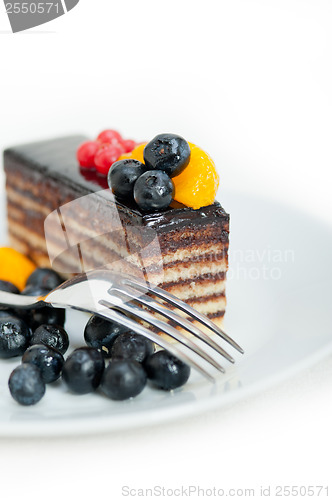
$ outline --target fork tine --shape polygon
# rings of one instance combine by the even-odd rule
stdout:
[[[226,372],[223,367],[200,347],[196,345],[193,341],[178,330],[164,322],[156,318],[148,312],[141,308],[129,303],[123,303],[121,299],[112,303],[111,300],[115,298],[110,295],[110,301],[100,300],[99,304],[110,308],[115,307],[121,311],[127,312],[150,324],[158,329],[174,338],[200,356],[222,373]]]
[[[230,362],[234,363],[234,359],[219,345],[204,332],[198,328],[185,318],[181,317],[176,313],[166,308],[159,302],[145,294],[143,297],[134,293],[130,291],[130,287],[125,285],[122,289],[113,288],[109,291],[113,294],[115,292],[134,300],[173,321],[178,325],[182,327],[204,342],[224,357]]]
[[[208,318],[204,315],[203,315],[181,300],[175,297],[166,291],[156,286],[152,286],[148,283],[144,283],[134,279],[135,278],[128,279],[123,277],[123,282],[126,284],[144,292],[148,292],[155,295],[165,301],[181,310],[191,317],[195,319],[221,337],[239,352],[243,355],[244,350],[230,337],[221,329],[216,325]]]
[[[96,311],[95,314],[117,322],[142,335],[166,350],[196,370],[211,382],[215,383],[215,378],[198,363],[190,353],[192,351],[185,353],[178,348],[177,345],[166,340],[159,335],[153,332],[134,320],[131,319],[115,310],[108,307],[104,310],[100,311],[101,310]]]

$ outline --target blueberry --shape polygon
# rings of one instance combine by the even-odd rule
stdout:
[[[133,191],[134,185],[137,180],[144,172],[148,170],[144,164],[137,160],[133,159],[127,159],[125,160],[119,160],[112,165],[108,173],[108,184],[113,193],[117,198],[127,200],[133,200]]]
[[[64,328],[59,325],[53,325],[43,324],[38,327],[33,334],[31,340],[31,345],[36,344],[43,344],[58,350],[61,354],[65,354],[69,346],[69,338],[67,333]]]
[[[19,294],[20,292],[18,288],[13,284],[10,282],[4,280],[0,280],[0,291],[4,291],[10,293]],[[9,308],[5,306],[0,306],[0,315],[3,316],[7,314],[13,314],[15,310]]]
[[[29,310],[30,322],[30,327],[34,330],[39,326],[43,324],[56,325],[64,326],[65,320],[65,309],[58,308],[54,308],[50,306],[44,306]],[[30,284],[26,286],[22,293],[24,295],[30,295],[36,297],[46,295],[51,291],[46,289],[41,288],[37,285]]]
[[[10,392],[13,398],[19,403],[23,405],[32,405],[37,403],[45,395],[45,383],[44,383],[39,369],[34,364],[23,364],[14,369],[9,378],[9,382],[8,383]]]
[[[14,309],[15,308],[0,308],[0,318],[4,317],[8,317],[8,316],[23,320],[23,321],[29,328],[31,319],[30,311],[26,309],[22,309],[18,308]]]
[[[140,176],[134,186],[134,198],[139,207],[144,211],[157,210],[167,208],[172,201],[174,189],[174,185],[171,179],[165,172],[157,170],[149,170]]]
[[[45,384],[53,382],[59,378],[64,364],[64,359],[61,353],[55,349],[51,347],[41,344],[37,344],[28,348],[25,352],[22,358],[22,363],[29,363],[34,365],[40,370],[41,376]]]
[[[164,350],[161,350],[148,357],[144,365],[148,377],[155,386],[164,390],[170,390],[178,388],[186,383],[190,374],[190,367],[168,352]]]
[[[0,309],[0,318],[5,317],[9,317],[7,316],[18,318],[20,317],[19,310],[16,310],[12,308],[8,308],[2,307]],[[23,316],[21,319],[23,319],[24,320]]]
[[[71,391],[78,394],[86,394],[94,391],[99,386],[105,365],[103,355],[96,349],[89,347],[81,347],[72,352],[65,362],[63,368],[62,376]]]
[[[52,290],[61,284],[63,281],[59,274],[53,270],[48,268],[37,268],[29,277],[26,283],[26,286],[30,286],[37,287],[48,290]]]
[[[155,169],[165,171],[170,177],[178,175],[182,172],[189,163],[190,159],[190,147],[186,140],[180,136],[174,134],[165,134],[159,134],[144,147],[144,161],[149,170]]]
[[[105,319],[96,315],[91,316],[86,325],[84,332],[84,337],[87,344],[89,346],[97,349],[101,349],[105,357],[110,357],[110,351],[113,344],[117,337],[121,334],[130,330],[126,327],[113,321]]]
[[[147,378],[146,373],[141,364],[133,360],[126,359],[128,360],[118,360],[112,361],[105,370],[101,384],[101,390],[105,395],[114,400],[124,400],[138,395],[145,387]]]
[[[113,360],[118,359],[131,359],[141,363],[150,355],[154,352],[154,343],[150,340],[141,335],[131,332],[120,334],[113,344],[111,351],[111,355]]]
[[[46,306],[31,310],[30,321],[30,327],[32,328],[33,332],[38,326],[46,324],[50,325],[54,325],[63,327],[65,322],[65,309],[50,307]]]
[[[24,289],[21,293],[23,295],[28,295],[37,297],[38,296],[42,296],[47,295],[50,291],[49,289],[43,288],[40,287],[32,284],[28,285],[26,285]]]
[[[0,321],[1,319],[1,318],[10,316],[10,317],[14,316],[16,319],[17,317],[12,309],[8,309],[8,308],[6,309],[0,309]]]
[[[3,291],[11,293],[18,294],[20,293],[19,289],[13,284],[10,282],[4,280],[0,280],[0,291]]]
[[[0,316],[0,358],[9,358],[21,355],[23,354],[29,345],[31,334],[30,330],[23,320],[13,315],[8,316]]]

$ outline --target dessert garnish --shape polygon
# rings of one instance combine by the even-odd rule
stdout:
[[[147,375],[142,365],[136,361],[131,359],[124,359],[122,360],[114,360],[106,368],[102,378],[100,387],[102,392],[111,399],[120,401],[134,397],[140,394],[146,385]]]
[[[63,379],[71,391],[78,394],[86,394],[96,390],[100,383],[105,366],[103,355],[99,350],[89,347],[82,347],[77,349],[76,349],[69,355],[64,364],[62,374]]]
[[[119,159],[120,160],[131,158],[135,159],[141,162],[142,163],[144,163],[144,149],[147,144],[146,141],[145,143],[141,143],[136,146],[135,147],[131,152],[128,152],[121,155]]]
[[[29,276],[34,270],[36,266],[33,262],[24,255],[16,250],[12,248],[6,247],[0,247],[0,280],[11,282],[14,285],[20,290],[23,289]]]
[[[8,316],[0,316],[0,358],[6,359],[22,355],[28,347],[30,342],[31,334],[30,330],[27,324],[20,318],[8,313]]]
[[[43,324],[36,328],[31,339],[31,345],[38,344],[43,344],[53,348],[60,352],[62,355],[65,354],[69,346],[69,338],[67,333],[65,329],[59,325],[53,325]]]
[[[149,378],[154,386],[164,390],[172,390],[181,386],[187,382],[190,374],[190,368],[180,360],[168,352],[161,350],[149,356],[145,362],[145,367]]]
[[[30,323],[31,328],[34,332],[34,330],[41,325],[46,324],[54,326],[54,325],[63,327],[65,323],[66,316],[65,309],[57,308],[51,308],[46,306],[31,310]],[[40,295],[39,293],[35,295]]]
[[[163,171],[172,177],[180,174],[185,169],[189,162],[191,153],[189,145],[186,140],[180,136],[173,134],[159,134],[146,145],[144,149],[144,162],[150,171],[155,169]]]
[[[49,268],[37,268],[31,274],[26,281],[25,287],[29,286],[38,287],[47,290],[52,290],[60,285],[63,281],[59,274],[53,270]]]
[[[134,159],[123,159],[125,160],[120,160],[113,164],[108,173],[108,181],[113,193],[117,198],[127,200],[133,200],[133,194],[134,186],[137,180],[147,169],[145,165],[139,161]]]
[[[165,185],[170,186],[169,180],[165,177],[162,187],[155,181],[150,180],[151,186],[156,185],[156,197],[158,201],[153,202],[154,192],[149,195],[149,185],[144,186],[144,195],[140,197],[140,193],[135,194],[135,184],[134,189],[134,198],[140,209],[148,212],[167,208],[173,199],[191,208],[198,209],[213,203],[219,186],[219,176],[212,158],[204,151],[193,143],[188,142],[180,136],[173,134],[160,134],[147,144],[140,144],[129,153],[120,156],[119,161],[131,158],[143,162],[150,172],[162,171],[169,176],[174,187],[174,192],[170,196],[170,187],[168,187],[168,195],[164,197],[157,194],[166,189]],[[112,166],[109,173],[109,185],[115,195],[116,194],[111,180]],[[129,195],[128,200],[133,197]]]
[[[131,359],[136,361],[140,363],[144,362],[148,356],[154,353],[155,347],[153,342],[145,337],[136,333],[130,331],[125,333],[120,334],[116,339],[112,347],[111,352],[112,359]]]
[[[77,159],[81,167],[91,169],[95,168],[95,161],[94,163],[95,156],[101,145],[96,141],[86,141],[80,145],[77,151]]]
[[[96,142],[104,144],[116,145],[121,148],[124,153],[130,152],[136,147],[136,142],[130,139],[123,139],[121,135],[118,131],[107,129],[109,130],[105,130],[98,135]]]
[[[103,175],[107,175],[110,168],[118,159],[123,151],[120,145],[106,144],[102,144],[96,153],[94,158],[94,162],[97,172]]]
[[[111,165],[119,159],[121,155],[131,152],[136,147],[136,142],[130,139],[123,139],[120,133],[114,130],[108,129],[100,133],[95,141],[86,141],[80,145],[77,151],[77,160],[82,168],[94,169],[102,175],[106,176]]]
[[[139,177],[134,186],[134,198],[138,206],[145,212],[153,210],[158,210],[167,208],[170,204],[173,198],[174,189],[174,185],[171,179],[164,171],[156,170],[149,170]]]
[[[136,142],[130,139],[124,139],[126,140],[122,140],[122,145],[125,152],[126,153],[128,153],[132,151],[136,146]]]
[[[28,348],[25,352],[22,357],[22,363],[29,363],[35,365],[40,371],[42,379],[45,384],[53,382],[60,377],[64,362],[63,356],[60,352],[53,348],[42,344],[35,344]]]
[[[8,386],[12,396],[19,404],[27,406],[36,404],[41,400],[45,393],[46,388],[39,369],[35,365],[27,363],[28,364],[22,364],[13,370],[9,378]]]
[[[149,212],[167,208],[173,199],[189,207],[196,209],[212,204],[215,198],[219,184],[219,177],[212,159],[207,153],[193,143],[189,143],[181,136],[169,133],[159,134],[148,143],[137,144],[131,140],[124,140],[116,130],[105,130],[99,134],[96,141],[87,141],[80,146],[77,152],[77,157],[81,167],[94,169],[103,176],[108,175],[108,184],[113,193],[119,200],[132,202],[134,198],[140,209]],[[139,181],[136,195],[134,186],[140,175],[148,171],[162,171],[170,177],[149,175],[149,180]],[[136,160],[141,164],[129,163],[117,163],[126,160]],[[134,166],[140,167],[141,172],[138,176],[138,170]]]
[[[173,180],[175,187],[174,199],[179,202],[192,208],[197,209],[212,204],[215,199],[219,184],[219,176],[212,158],[204,151],[196,145],[189,143],[191,152],[190,162],[180,175],[176,176]]]
[[[129,332],[128,328],[124,326],[114,322],[109,321],[97,315],[92,315],[88,321],[85,327],[84,334],[84,339],[87,345],[96,349],[100,349],[105,357],[111,357],[111,349],[116,339],[120,334]]]
[[[0,280],[0,291],[4,291],[9,293],[18,294],[20,293],[20,290],[12,283],[8,281],[2,280]],[[1,307],[0,310],[2,310]]]
[[[122,138],[121,134],[117,131],[109,129],[105,129],[107,130],[102,131],[97,137],[96,141],[102,144],[118,144],[122,143]]]
[[[108,179],[110,188],[116,196],[116,184],[113,180],[112,169],[116,168],[118,172],[125,167],[125,163],[119,163],[125,161],[124,156],[135,158],[145,167],[145,171],[132,185],[132,192],[126,197],[129,201],[133,196],[139,208],[144,212],[158,211],[167,208],[173,200],[174,190],[173,180],[170,178],[179,174],[185,169],[189,162],[190,158],[190,149],[189,145],[185,139],[178,135],[165,133],[158,135],[147,144],[142,144],[133,150],[131,154],[120,156],[120,162],[110,168]]]
[[[131,154],[121,156],[119,161],[110,168],[108,175],[108,180],[109,186],[115,196],[121,199],[131,201],[133,197],[138,206],[143,212],[147,212],[161,210],[167,208],[173,200],[174,190],[174,185],[171,177],[178,175],[185,169],[189,162],[190,158],[190,147],[186,140],[180,136],[173,134],[159,134],[147,144],[142,144],[133,150]],[[141,174],[137,175],[140,167]],[[137,163],[130,164],[130,160]]]

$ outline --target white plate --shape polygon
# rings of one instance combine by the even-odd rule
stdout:
[[[123,402],[113,402],[98,394],[79,396],[70,395],[59,381],[48,387],[45,397],[34,407],[20,407],[10,396],[7,384],[8,377],[12,369],[19,364],[20,360],[0,360],[0,435],[7,436],[56,435],[103,432],[162,423],[199,413],[245,397],[255,392],[262,390],[319,360],[332,351],[332,296],[331,277],[332,233],[330,228],[315,219],[284,206],[236,193],[223,194],[222,203],[231,214],[231,249],[230,270],[227,290],[228,306],[225,324],[226,329],[245,349],[245,356],[236,355],[236,365],[225,364],[227,374],[218,376],[215,386],[193,373],[187,385],[171,394],[147,388],[134,400]],[[87,316],[74,312],[67,321],[73,347],[82,343],[83,329]],[[5,242],[4,223],[2,219],[1,242]]]

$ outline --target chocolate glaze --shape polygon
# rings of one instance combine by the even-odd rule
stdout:
[[[80,168],[76,159],[76,151],[79,145],[87,139],[84,135],[75,135],[8,148],[4,153],[6,169],[10,169],[11,165],[19,169],[21,165],[43,174],[69,188],[73,188],[79,197],[93,192],[104,198],[112,199],[112,195],[107,188],[106,178],[100,176],[93,171]],[[217,222],[222,225],[223,230],[228,232],[229,216],[218,202],[208,206],[195,210],[175,202],[168,208],[162,211],[151,213],[142,213],[136,204],[127,205],[117,202],[118,210],[128,221],[132,221],[136,225],[142,225],[160,232],[176,230],[184,226],[201,225]]]

